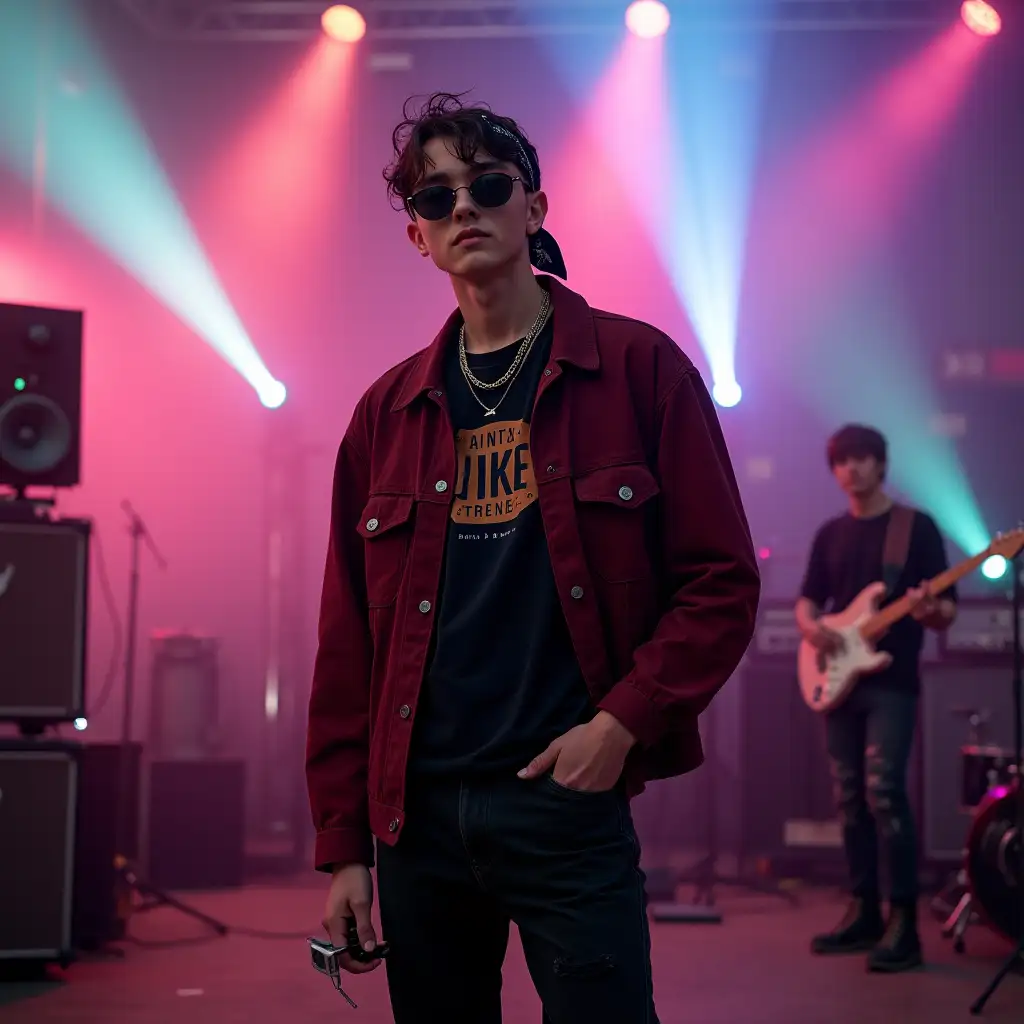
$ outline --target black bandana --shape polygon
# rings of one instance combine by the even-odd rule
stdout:
[[[542,228],[529,237],[530,263],[538,269],[567,280],[567,273],[563,257],[556,241],[549,232]],[[523,139],[515,132],[489,119],[486,114],[480,114],[481,118],[491,132],[511,140],[516,144],[519,157],[515,162],[524,175],[530,192],[540,190],[541,180],[541,172],[533,149],[525,144]]]

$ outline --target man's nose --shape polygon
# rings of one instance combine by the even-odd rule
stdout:
[[[468,187],[464,185],[455,191],[455,205],[453,211],[453,215],[457,218],[464,218],[468,216],[474,217],[479,215],[479,208],[473,200]]]

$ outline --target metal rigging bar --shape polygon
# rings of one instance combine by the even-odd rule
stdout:
[[[626,0],[349,0],[366,16],[368,39],[393,41],[521,38],[548,35],[581,35],[622,31]],[[687,0],[686,4],[671,7],[676,25],[736,30],[761,29],[783,31],[874,31],[918,28],[952,21],[958,6],[950,0]],[[164,39],[230,42],[285,42],[307,39],[318,31],[321,14],[329,4],[323,0],[119,0],[120,6],[153,36]]]

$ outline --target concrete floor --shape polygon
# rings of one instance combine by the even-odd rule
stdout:
[[[654,985],[662,1024],[902,1024],[972,1021],[967,1009],[1009,950],[1008,943],[978,927],[969,932],[966,956],[955,955],[929,914],[922,912],[927,969],[889,978],[865,974],[862,958],[819,960],[807,954],[808,936],[834,923],[843,906],[835,894],[805,890],[797,908],[770,897],[726,892],[720,894],[725,921],[720,925],[653,924]],[[353,1012],[333,990],[328,980],[312,972],[303,940],[263,940],[242,935],[191,942],[203,929],[175,912],[162,907],[132,920],[132,935],[150,945],[127,945],[124,960],[96,959],[76,963],[51,983],[0,984],[0,1024],[201,1024],[349,1020],[356,1024],[384,1024],[391,1021],[383,972],[352,981],[349,990],[360,1006]],[[236,926],[317,935],[324,881],[314,875],[293,882],[186,896],[192,904]],[[540,1012],[517,941],[512,942],[506,967],[505,1024],[539,1024]],[[1024,1023],[1024,978],[1011,975],[992,999],[983,1021]]]

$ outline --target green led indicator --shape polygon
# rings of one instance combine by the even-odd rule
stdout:
[[[14,387],[16,391],[24,391],[26,387],[26,380],[22,377],[16,377],[14,383]]]

